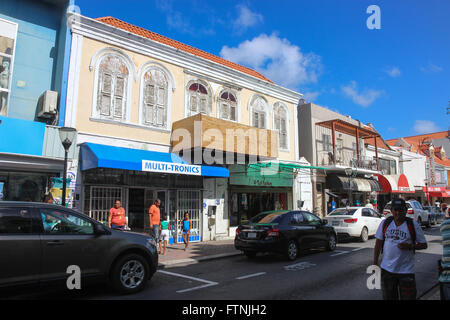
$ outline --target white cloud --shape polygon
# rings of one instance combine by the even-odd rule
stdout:
[[[312,92],[304,92],[303,94],[303,98],[307,101],[309,102],[312,101],[316,100],[319,95],[320,95],[320,93],[319,91],[316,91]]]
[[[422,134],[436,132],[441,131],[441,127],[440,129],[433,121],[425,120],[416,120],[414,125],[414,129],[416,133]]]
[[[397,67],[389,67],[391,68],[386,68],[385,71],[388,75],[394,78],[400,76],[401,74],[401,72],[399,68]]]
[[[287,39],[281,39],[275,34],[268,36],[264,33],[253,39],[244,41],[234,48],[224,46],[220,53],[223,58],[249,67],[263,74],[271,80],[278,84],[296,90],[299,85],[304,83],[317,82],[318,77],[321,72],[322,66],[320,57],[312,53],[305,54],[301,52],[299,47],[290,43]]]
[[[239,12],[238,15],[237,19],[233,21],[233,25],[235,30],[241,32],[248,28],[253,26],[259,23],[263,22],[264,19],[262,15],[251,11],[250,9],[245,6],[241,5],[240,5],[238,6],[237,7]]]
[[[425,73],[437,73],[443,71],[443,68],[434,64],[430,62],[427,66],[423,67],[424,66],[420,67],[420,70]]]
[[[357,85],[356,81],[351,81],[349,85],[345,86],[342,86],[341,89],[344,94],[352,99],[354,103],[360,105],[364,107],[368,107],[370,105],[383,94],[383,91],[379,91],[371,89],[366,89],[362,92],[358,92]]]

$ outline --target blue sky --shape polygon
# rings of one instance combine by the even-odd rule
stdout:
[[[450,0],[368,0],[307,0],[277,1],[260,0],[256,1],[144,0],[76,0],[82,14],[91,17],[112,16],[257,70],[273,81],[303,94],[307,100],[352,117],[366,123],[371,122],[386,139],[450,129],[450,115],[445,114],[450,98]],[[365,23],[372,14],[365,12],[370,5],[378,5],[381,12],[381,29],[370,30]]]

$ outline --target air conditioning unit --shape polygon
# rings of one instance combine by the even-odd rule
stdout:
[[[40,97],[38,103],[38,111],[37,116],[40,118],[53,118],[57,113],[58,93],[54,91],[46,90]]]

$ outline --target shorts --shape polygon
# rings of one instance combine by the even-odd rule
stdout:
[[[168,241],[169,239],[169,230],[161,230],[160,237],[160,239],[158,240],[163,241]]]
[[[183,229],[182,233],[185,234],[189,234],[189,230],[185,230]]]
[[[120,230],[125,230],[125,225],[119,226],[120,225],[116,225],[112,223],[111,224],[111,229]]]

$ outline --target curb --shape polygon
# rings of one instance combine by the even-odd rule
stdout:
[[[202,262],[231,257],[235,256],[242,255],[242,252],[235,252],[231,253],[225,253],[194,258],[190,258],[174,260],[165,262],[159,262],[158,265],[158,269],[163,269],[171,267],[173,267],[181,265],[187,265],[194,264]]]

